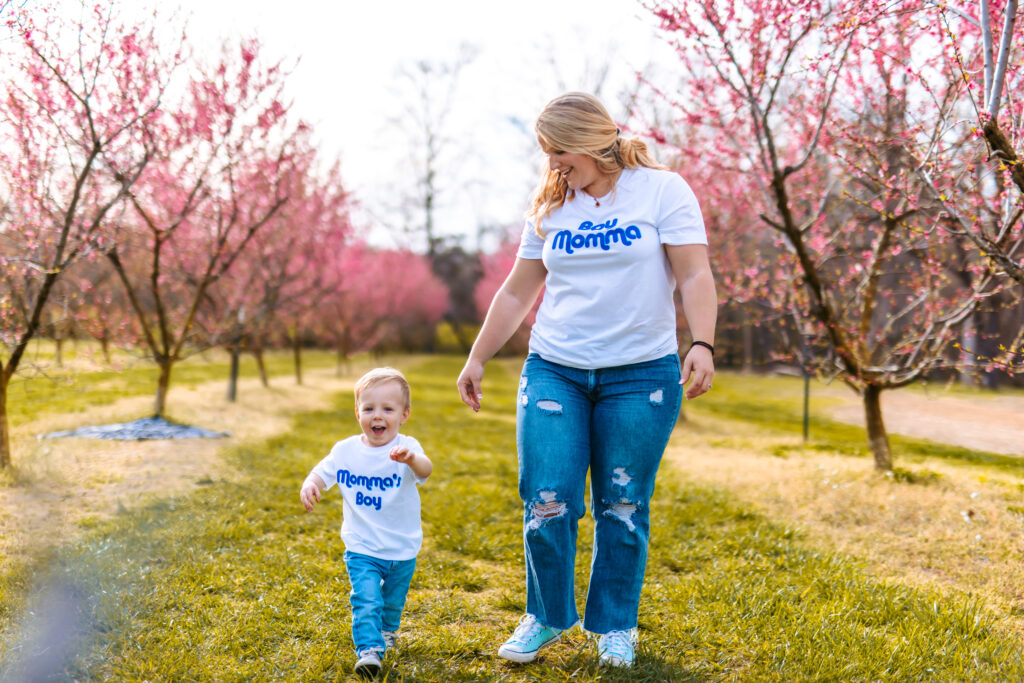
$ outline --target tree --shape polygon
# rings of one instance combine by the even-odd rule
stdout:
[[[453,60],[436,62],[421,60],[400,70],[400,80],[408,94],[403,98],[406,103],[402,118],[396,124],[407,139],[414,184],[401,199],[406,233],[423,236],[426,252],[434,272],[445,284],[451,298],[445,316],[461,346],[467,353],[472,341],[463,329],[463,324],[476,322],[478,318],[471,305],[471,295],[480,272],[476,255],[465,250],[456,240],[438,233],[437,210],[460,182],[460,168],[465,166],[466,147],[465,134],[454,129],[452,119],[462,72],[476,57],[478,50],[471,45],[462,45]],[[463,179],[465,185],[477,181],[470,179]]]
[[[881,411],[880,392],[914,383],[937,369],[953,366],[950,354],[961,324],[995,288],[990,271],[978,260],[967,257],[975,276],[966,290],[951,283],[948,263],[964,254],[964,246],[936,227],[944,218],[922,195],[911,147],[942,134],[943,117],[930,108],[931,98],[915,88],[919,82],[903,77],[908,67],[930,72],[933,57],[912,13],[891,11],[884,3],[752,0],[737,3],[721,1],[682,6],[667,2],[650,4],[690,80],[685,96],[663,94],[704,145],[679,145],[679,156],[689,165],[706,155],[719,172],[705,202],[722,215],[730,214],[731,187],[750,187],[761,222],[754,230],[772,234],[773,253],[756,253],[758,270],[784,267],[785,293],[761,292],[777,312],[790,314],[802,343],[790,350],[817,349],[816,370],[839,377],[862,396],[870,445],[877,469],[892,470],[892,457]],[[731,241],[739,245],[750,237],[732,232]],[[741,218],[733,228],[752,226]]]
[[[337,254],[329,270],[335,278],[331,296],[320,303],[318,315],[323,322],[320,335],[330,340],[342,359],[357,351],[396,349],[421,350],[432,340],[435,326],[446,310],[447,292],[444,285],[433,273],[426,256],[407,250],[375,249],[361,243],[353,243]]]
[[[4,57],[13,67],[4,71],[5,93],[0,103],[0,193],[0,286],[3,290],[0,317],[5,359],[0,364],[0,468],[11,465],[6,405],[8,384],[22,360],[28,344],[39,332],[42,316],[59,277],[82,255],[109,243],[108,226],[122,207],[122,201],[149,163],[149,156],[140,142],[142,126],[155,115],[170,77],[180,60],[179,44],[168,48],[157,37],[155,20],[145,25],[121,21],[112,5],[88,7],[83,3],[81,15],[73,17],[47,6],[7,13],[4,29]]]
[[[110,361],[110,347],[126,339],[138,339],[138,332],[134,327],[135,319],[122,286],[117,280],[116,274],[107,262],[94,253],[91,258],[79,260],[68,273],[70,306],[76,331],[99,342],[104,359]]]
[[[928,3],[935,23],[933,33],[942,50],[944,72],[957,76],[960,84],[956,91],[956,110],[963,121],[972,121],[970,135],[964,134],[962,146],[948,151],[957,155],[959,166],[950,161],[945,162],[946,174],[934,166],[921,166],[919,173],[934,202],[950,217],[943,227],[951,233],[970,240],[994,269],[1002,276],[1017,283],[1015,298],[1019,303],[1024,282],[1024,168],[1021,146],[1024,135],[1024,104],[1018,96],[1024,86],[1024,55],[1021,26],[1016,20],[1018,0],[982,0],[978,2]],[[1024,329],[998,352],[982,353],[968,343],[967,351],[989,365],[1012,371],[1024,365]]]
[[[130,210],[118,222],[118,235],[104,252],[127,293],[141,332],[141,341],[160,370],[153,414],[163,416],[173,365],[191,353],[216,342],[216,334],[197,335],[196,320],[202,306],[207,305],[210,289],[228,272],[254,237],[288,200],[288,178],[296,159],[295,139],[306,126],[290,124],[281,91],[288,73],[280,63],[264,66],[259,58],[259,42],[245,39],[235,46],[225,44],[218,62],[207,67],[198,64],[191,74],[181,107],[163,108],[146,126],[146,146],[152,160],[129,195]]]
[[[504,282],[514,264],[519,245],[519,236],[517,232],[508,235],[493,252],[480,254],[481,276],[473,293],[477,310],[486,311],[498,290]],[[525,354],[528,349],[530,330],[535,320],[536,312],[543,297],[539,295],[531,310],[503,348],[514,353]]]
[[[219,304],[212,313],[212,328],[224,331],[219,336],[232,354],[234,368],[240,351],[247,350],[256,357],[262,381],[267,382],[261,351],[268,345],[287,340],[294,350],[296,378],[301,385],[301,342],[306,330],[320,323],[322,302],[334,295],[335,276],[329,270],[347,245],[353,231],[350,215],[352,200],[342,183],[340,165],[336,162],[322,174],[317,167],[317,157],[311,140],[304,135],[297,146],[304,152],[296,155],[296,162],[286,179],[289,200],[253,238],[251,246],[232,267],[212,294]]]

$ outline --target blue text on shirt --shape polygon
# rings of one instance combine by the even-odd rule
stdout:
[[[563,249],[568,255],[577,250],[599,247],[605,251],[609,250],[612,243],[621,243],[625,246],[630,246],[634,240],[639,240],[642,236],[640,229],[634,225],[623,228],[616,228],[585,234],[574,233],[569,230],[561,230],[553,237],[552,250]],[[596,230],[598,227],[588,227],[587,230]],[[581,230],[586,228],[581,225]]]

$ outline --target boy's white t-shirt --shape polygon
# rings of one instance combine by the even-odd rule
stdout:
[[[406,560],[415,558],[422,544],[422,531],[420,521],[420,502],[417,487],[423,480],[418,478],[408,465],[390,460],[389,453],[395,446],[402,446],[423,455],[423,448],[416,439],[400,434],[386,446],[372,447],[364,444],[360,433],[335,443],[328,455],[311,470],[327,484],[325,491],[337,484],[343,497],[343,521],[340,532],[347,550],[386,560]]]
[[[674,301],[675,279],[662,245],[708,244],[705,227],[696,196],[682,177],[671,171],[641,167],[623,170],[612,193],[597,200],[581,192],[540,222],[544,238],[539,237],[531,220],[525,224],[517,256],[528,259],[542,259],[547,271],[544,295],[531,332],[530,351],[552,362],[583,369],[610,367],[657,359],[678,350]]]

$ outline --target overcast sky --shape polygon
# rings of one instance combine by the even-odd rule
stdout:
[[[655,35],[650,14],[635,0],[514,0],[505,3],[482,0],[338,0],[269,1],[179,0],[185,15],[190,16],[191,38],[212,46],[223,38],[256,32],[271,57],[300,57],[290,88],[296,112],[314,124],[325,155],[341,157],[344,179],[365,208],[360,220],[399,222],[393,210],[415,182],[407,135],[411,125],[401,111],[412,99],[397,72],[422,60],[438,63],[453,63],[461,45],[472,45],[477,55],[462,71],[447,133],[453,138],[442,166],[442,193],[437,218],[441,233],[467,235],[466,247],[475,247],[478,225],[519,225],[540,159],[532,134],[533,121],[541,106],[564,89],[595,90],[601,68],[610,68],[600,94],[615,117],[623,114],[618,98],[635,80],[634,72],[667,61],[668,48]],[[377,230],[376,241],[399,241]]]

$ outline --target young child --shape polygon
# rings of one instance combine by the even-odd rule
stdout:
[[[344,559],[351,584],[352,634],[358,659],[354,672],[370,677],[379,672],[383,651],[394,646],[406,597],[421,544],[420,501],[417,488],[432,473],[432,464],[415,438],[398,433],[411,411],[410,389],[406,378],[397,369],[385,367],[372,370],[359,379],[354,388],[357,417],[362,433],[337,442],[326,457],[312,469],[301,487],[300,498],[307,511],[311,511],[323,492],[337,483],[343,497],[343,519],[341,534],[345,547]]]

